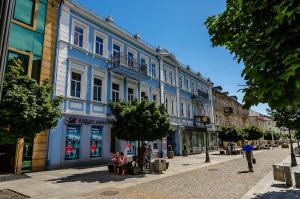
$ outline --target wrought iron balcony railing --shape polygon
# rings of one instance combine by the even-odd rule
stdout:
[[[204,92],[200,90],[198,90],[198,96],[200,96],[206,99],[209,99],[209,97],[208,93]]]
[[[137,61],[139,60],[134,59],[134,58],[122,55],[116,54],[111,56],[112,67],[122,66],[125,67],[129,68],[133,70],[141,73],[145,75],[147,75],[147,66],[146,64],[142,64]]]

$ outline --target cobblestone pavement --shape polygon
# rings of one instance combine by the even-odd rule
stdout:
[[[86,198],[94,198],[113,199],[117,198],[124,199],[199,199],[238,199],[240,198],[266,175],[272,170],[272,164],[282,161],[289,153],[289,149],[276,149],[274,150],[266,151],[256,154],[257,163],[254,167],[254,173],[248,173],[247,164],[245,158],[240,158],[207,167],[205,167],[157,180],[122,189],[105,189],[90,193],[84,196]]]

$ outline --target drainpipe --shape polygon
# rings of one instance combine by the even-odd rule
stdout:
[[[56,23],[56,38],[54,56],[54,62],[52,66],[53,70],[52,75],[52,81],[51,83],[54,89],[53,90],[51,98],[54,99],[55,94],[54,94],[55,89],[56,75],[56,70],[58,59],[57,61],[57,56],[59,51],[58,44],[60,36],[59,35],[60,24],[61,10],[62,4],[62,0],[59,0],[58,3],[58,9]],[[48,161],[49,154],[49,150],[50,134],[50,130],[48,130],[46,131],[47,135],[47,143],[46,150],[47,148],[46,155],[46,161],[45,170],[47,170],[49,166],[49,159]],[[53,6],[53,2],[52,0],[52,4]]]

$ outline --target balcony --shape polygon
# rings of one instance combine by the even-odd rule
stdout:
[[[224,107],[224,113],[227,115],[229,115],[233,113],[233,108],[231,107]]]
[[[198,89],[197,94],[193,94],[192,99],[195,100],[203,102],[208,102],[209,100],[209,94],[200,90],[199,91]]]
[[[127,77],[129,77],[136,80],[141,81],[149,78],[147,74],[147,65],[139,63],[138,60],[134,59],[134,58],[122,55],[112,55],[111,58],[111,71],[118,73]]]

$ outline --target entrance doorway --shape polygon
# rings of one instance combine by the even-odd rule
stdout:
[[[0,147],[0,174],[3,173],[14,173],[15,158],[16,150],[16,144],[1,144]]]

